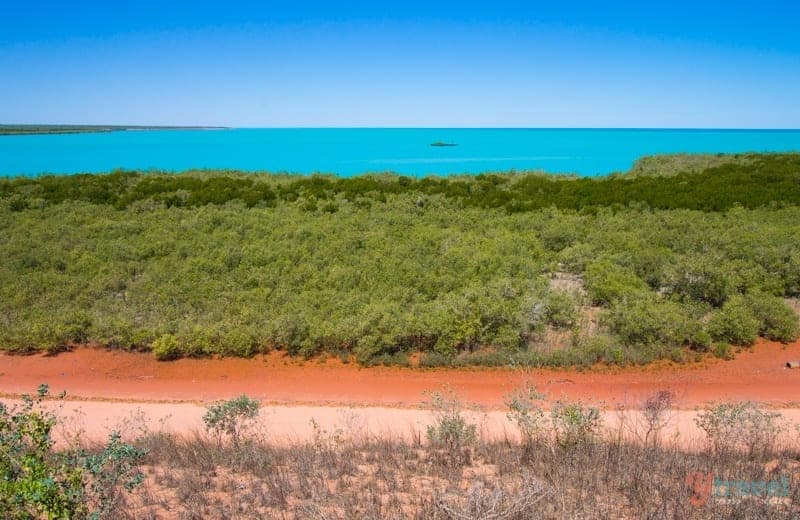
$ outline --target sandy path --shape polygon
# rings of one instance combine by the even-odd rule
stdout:
[[[425,430],[434,420],[430,410],[411,408],[267,405],[261,408],[258,419],[252,428],[275,443],[285,444],[312,439],[315,434],[312,419],[324,435],[337,435],[342,438],[357,438],[361,436],[389,436],[408,440],[425,439]],[[59,443],[78,437],[84,440],[104,441],[112,431],[122,432],[124,438],[134,438],[146,431],[162,431],[187,435],[203,431],[204,406],[192,403],[148,403],[85,401],[65,401],[46,404],[60,417],[55,437]],[[676,442],[685,449],[701,448],[704,437],[694,420],[698,412],[693,410],[671,410],[666,413],[667,421],[661,435],[666,443]],[[463,413],[468,421],[476,425],[481,439],[518,439],[517,431],[504,412],[496,410],[484,411],[468,410]],[[626,437],[640,441],[647,424],[639,410],[622,411],[605,410],[602,415],[605,436],[615,437],[621,432]],[[800,425],[800,409],[777,409],[788,425],[783,440],[796,444],[800,438],[793,425]],[[11,399],[0,399],[11,407],[19,402]]]

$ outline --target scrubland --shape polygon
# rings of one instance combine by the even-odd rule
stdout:
[[[96,344],[123,349],[145,349],[166,360],[184,356],[248,356],[278,348],[305,357],[326,354],[366,364],[579,366],[642,363],[665,358],[683,362],[712,354],[725,358],[760,337],[789,342],[798,336],[797,315],[792,309],[800,295],[800,156],[788,154],[659,158],[639,163],[631,174],[592,179],[517,173],[418,179],[386,174],[348,178],[212,172],[160,173],[117,172],[110,174],[0,179],[0,348],[16,352],[57,351],[76,344]]]

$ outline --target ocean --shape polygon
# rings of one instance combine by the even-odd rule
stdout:
[[[530,170],[596,176],[628,170],[636,159],[646,155],[665,153],[720,153],[778,151],[800,151],[800,130],[683,130],[661,129],[361,129],[264,129],[165,130],[137,130],[101,133],[46,135],[0,136],[0,176],[105,172],[119,168],[145,170],[152,169],[178,171],[197,168],[300,173],[307,174],[318,172],[349,176],[370,172],[390,171],[412,176],[441,175],[495,171]],[[434,142],[449,143],[457,146],[430,146]]]

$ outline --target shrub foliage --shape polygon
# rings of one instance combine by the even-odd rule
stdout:
[[[49,395],[48,386],[42,385],[35,396],[24,396],[20,406],[10,408],[0,402],[0,508],[5,518],[16,519],[43,518],[112,518],[120,489],[132,490],[142,482],[142,476],[136,467],[146,452],[131,445],[123,443],[118,433],[112,433],[107,444],[99,450],[92,452],[72,447],[56,451],[52,435],[56,423],[56,416],[41,405]]]
[[[369,175],[349,178],[206,172],[171,174],[125,172],[0,180],[0,348],[23,352],[92,343],[119,348],[152,349],[159,359],[214,355],[249,356],[275,348],[306,357],[325,352],[364,363],[408,364],[411,352],[423,351],[422,364],[555,365],[644,362],[663,357],[683,359],[682,348],[724,350],[711,342],[748,345],[759,336],[786,342],[798,336],[797,316],[781,299],[800,296],[800,181],[800,156],[775,154],[709,162],[711,167],[661,175],[618,175],[600,179],[579,179],[527,174],[489,174],[467,177],[413,179],[394,175]],[[576,335],[572,345],[556,351],[543,348],[549,328]],[[588,335],[584,300],[601,307],[600,331]],[[578,292],[550,287],[558,271],[577,278]]]

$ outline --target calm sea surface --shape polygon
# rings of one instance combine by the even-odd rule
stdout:
[[[220,168],[304,173],[323,172],[347,176],[367,172],[392,171],[408,175],[444,174],[533,169],[551,172],[570,172],[590,176],[626,170],[641,156],[660,153],[689,152],[723,153],[754,151],[800,151],[800,130],[770,131],[736,130],[620,130],[598,129],[231,129],[227,130],[164,130],[58,135],[0,136],[0,176],[33,175],[47,173],[105,172],[116,168],[182,170],[193,168]],[[434,142],[457,143],[455,147],[431,147]]]

